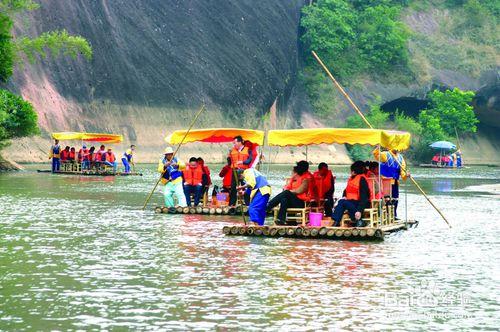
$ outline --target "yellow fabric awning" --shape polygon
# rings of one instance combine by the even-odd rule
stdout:
[[[52,138],[60,140],[73,140],[90,141],[94,142],[113,143],[119,143],[123,141],[123,136],[114,134],[93,133],[75,132],[60,132],[56,133],[52,133]]]
[[[264,139],[264,132],[259,130],[255,130],[232,128],[209,128],[207,129],[197,129],[191,130],[185,138],[183,143],[199,142],[216,143],[227,143],[232,142],[235,136],[241,136],[245,141],[249,141],[262,147]],[[165,139],[169,144],[174,145],[180,144],[187,130],[178,130],[167,136]]]
[[[410,133],[406,132],[387,130],[369,129],[333,128],[316,128],[314,129],[273,130],[268,132],[268,144],[271,146],[297,146],[319,144],[366,144],[374,146],[379,145],[384,148],[402,151],[409,148],[411,137]]]

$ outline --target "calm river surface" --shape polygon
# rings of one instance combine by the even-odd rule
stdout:
[[[0,175],[0,330],[256,330],[260,329],[293,331],[326,329],[365,330],[497,330],[500,326],[500,217],[500,168],[476,167],[457,171],[413,169],[413,173],[454,226],[450,231],[431,206],[408,185],[408,217],[421,221],[417,228],[389,236],[381,243],[225,237],[221,230],[230,220],[216,222],[207,216],[157,215],[151,209],[162,201],[160,192],[154,195],[148,211],[141,210],[146,195],[155,181],[154,165],[141,165],[144,177],[74,177],[35,173],[36,166],[30,166],[27,171]],[[288,168],[273,167],[268,175],[277,190],[289,172]],[[336,197],[345,186],[348,167],[337,167]],[[404,193],[399,215],[404,218]]]

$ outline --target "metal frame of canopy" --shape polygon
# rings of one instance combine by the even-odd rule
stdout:
[[[306,162],[307,160],[307,145],[332,144],[349,144],[353,145],[358,144],[376,146],[379,157],[377,161],[379,166],[378,183],[381,183],[380,163],[381,147],[391,150],[403,151],[410,148],[411,134],[407,132],[389,130],[369,129],[333,128],[315,128],[311,129],[270,130],[267,134],[267,143],[269,147],[274,146],[282,147],[287,146],[306,146]],[[404,189],[405,199],[405,218],[408,222],[407,207],[407,192],[406,185]],[[379,201],[379,213],[382,208],[382,201]]]

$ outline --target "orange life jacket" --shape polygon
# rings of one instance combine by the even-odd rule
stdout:
[[[318,196],[319,199],[323,199],[325,198],[325,194],[332,188],[332,181],[333,175],[332,173],[329,169],[325,177],[321,176],[319,171],[317,171],[313,174]]]
[[[232,168],[245,169],[249,168],[249,165],[241,164],[237,165],[239,161],[243,162],[247,160],[249,156],[249,152],[248,147],[242,147],[241,151],[233,147],[234,148],[230,151],[231,165]]]
[[[202,184],[202,180],[203,172],[202,167],[198,166],[199,167],[193,168],[188,165],[183,171],[184,182],[188,185],[197,185]]]
[[[359,201],[360,199],[360,182],[361,178],[364,178],[367,182],[368,184],[368,181],[365,174],[359,174],[357,175],[349,178],[347,184],[346,191],[345,189],[346,195],[346,199],[349,200],[355,200]]]
[[[70,153],[70,151],[64,150],[62,150],[60,154],[60,157],[61,161],[65,161],[68,160]]]
[[[307,172],[302,175],[295,174],[290,180],[289,184],[285,188],[289,190],[294,190],[300,187],[305,179],[308,179],[309,181],[307,190],[300,194],[297,194],[297,198],[304,201],[309,201],[317,196],[316,195],[315,184],[313,175],[309,172]]]
[[[113,152],[109,153],[110,152],[106,152],[106,160],[111,163],[115,162],[116,158]]]

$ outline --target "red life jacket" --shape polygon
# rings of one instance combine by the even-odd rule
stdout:
[[[226,165],[225,165],[219,174],[219,176],[223,178],[222,184],[224,188],[230,188],[232,180],[233,172],[230,166]]]
[[[193,168],[188,165],[183,171],[184,182],[188,185],[197,185],[202,184],[202,182],[203,172],[202,167],[198,166],[199,167]]]
[[[113,152],[106,152],[106,161],[110,162],[111,163],[115,162],[116,158]]]
[[[361,178],[364,178],[367,182],[368,184],[368,181],[365,174],[359,174],[357,175],[349,178],[347,184],[346,191],[345,189],[346,195],[346,199],[349,200],[354,200],[359,201],[360,199],[360,182]]]
[[[241,150],[241,151],[233,147],[231,151],[230,150],[231,166],[232,168],[245,169],[249,168],[249,165],[242,164],[238,164],[239,161],[243,162],[247,160],[249,156],[249,150],[248,148],[244,146]]]
[[[60,154],[60,157],[61,161],[65,161],[68,160],[70,153],[69,149],[68,151],[66,150],[62,150]]]
[[[323,199],[325,198],[325,194],[332,188],[332,183],[333,175],[332,173],[329,169],[325,177],[321,176],[319,170],[313,174],[318,196],[319,199]]]
[[[83,148],[79,150],[78,154],[78,158],[80,162],[83,161],[88,161],[89,159],[89,150],[87,148],[83,149]],[[75,157],[73,152],[73,158]],[[71,159],[71,155],[70,153],[70,157]]]
[[[253,143],[249,141],[246,141],[244,145],[244,146],[248,148],[248,150],[252,152],[252,157],[251,161],[249,165],[250,167],[254,167],[255,162],[257,159],[259,155],[258,150],[258,145]]]
[[[302,175],[295,174],[290,180],[290,181],[286,188],[290,190],[294,190],[300,187],[305,179],[309,179],[308,188],[303,193],[297,194],[297,198],[298,198],[304,201],[309,201],[317,196],[316,195],[315,184],[313,175],[309,172],[307,172]]]

